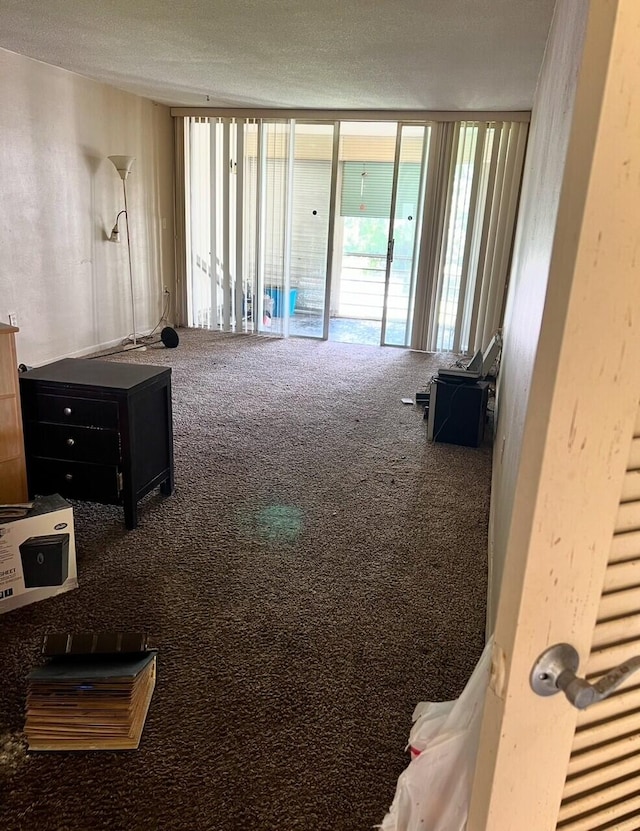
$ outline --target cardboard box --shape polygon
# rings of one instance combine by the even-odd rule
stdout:
[[[37,499],[25,517],[17,519],[0,519],[0,614],[68,591],[78,587],[73,516],[72,507],[58,494]]]

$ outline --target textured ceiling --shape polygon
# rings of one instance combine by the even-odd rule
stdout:
[[[555,0],[316,0],[138,0],[0,0],[0,46],[168,104],[207,106],[409,109],[463,109],[518,110],[530,108]]]

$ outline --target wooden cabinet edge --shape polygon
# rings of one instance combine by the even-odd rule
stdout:
[[[14,433],[16,441],[20,449],[19,456],[4,460],[0,465],[0,490],[3,495],[3,501],[12,502],[25,502],[28,498],[28,493],[24,447],[24,442],[17,363],[17,356],[15,344],[15,334],[20,329],[0,322],[0,351],[9,350],[8,377],[0,380],[0,389],[12,388],[14,394],[6,396],[15,398],[14,414],[15,413],[14,423],[8,425],[6,429]],[[16,475],[15,466],[16,457],[18,461],[18,469]],[[4,368],[8,365],[3,361],[0,368]],[[9,336],[6,340],[3,336]],[[10,477],[12,481],[7,481]]]

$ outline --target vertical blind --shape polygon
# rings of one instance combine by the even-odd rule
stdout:
[[[273,120],[187,117],[184,147],[185,194],[184,201],[188,325],[238,332],[267,332],[289,335],[289,314],[272,315],[274,302],[287,305],[291,285],[296,284],[296,310],[318,318],[307,330],[314,336],[323,336],[322,320],[332,252],[328,251],[331,184],[333,165],[339,165],[335,223],[365,216],[397,224],[398,217],[390,217],[396,135],[402,149],[397,179],[396,206],[410,205],[415,250],[408,297],[401,302],[407,313],[406,336],[397,343],[431,351],[473,352],[484,347],[501,324],[528,128],[526,122],[492,121],[429,122],[419,125],[388,125],[372,151],[364,152],[364,135],[340,135],[339,157],[334,159],[334,122],[306,124],[290,119]],[[332,275],[337,285],[341,275]]]
[[[503,302],[510,261],[517,204],[521,180],[528,125],[520,122],[460,122],[448,126],[439,147],[440,194],[439,199],[440,220],[444,225],[431,283],[431,315],[428,322],[427,349],[435,351],[473,352],[485,346],[501,322]]]

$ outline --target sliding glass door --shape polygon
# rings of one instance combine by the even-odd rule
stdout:
[[[325,307],[327,295],[333,162],[335,125],[331,124],[315,124],[295,122],[294,129],[290,224],[290,280],[288,301],[290,317],[289,334],[320,338],[324,337],[325,323]]]
[[[304,121],[286,118],[221,118],[190,118],[185,133],[186,211],[189,325],[231,332],[311,337],[462,353],[484,347],[500,324],[527,133],[527,122]]]
[[[185,207],[190,251],[187,261],[189,279],[188,304],[189,325],[232,332],[254,331],[253,299],[257,268],[255,243],[257,231],[255,212],[257,184],[256,154],[257,138],[257,124],[227,119],[194,119],[190,127],[188,151],[185,155],[189,198]]]
[[[404,346],[410,342],[422,215],[421,200],[426,172],[425,163],[429,132],[428,125],[409,125],[390,122],[348,122],[340,124],[339,178],[340,183],[339,208],[336,212],[336,242],[333,273],[330,336],[337,340],[342,340]]]
[[[341,122],[338,163],[338,204],[336,212],[336,223],[329,337],[336,340],[380,344],[384,306],[385,283],[390,216],[394,178],[394,164],[397,129],[397,123],[377,122]]]
[[[284,301],[289,296],[290,278],[290,247],[292,126],[289,122],[279,121],[261,124],[259,133],[258,180],[256,212],[258,227],[257,277],[252,303],[260,312],[256,319],[256,327],[259,332],[288,336],[289,316],[289,303]]]
[[[392,194],[392,219],[388,249],[389,256],[386,266],[385,302],[382,324],[382,344],[408,347],[411,341],[413,315],[423,212],[424,190],[426,182],[426,160],[428,156],[430,129],[429,125],[410,125],[404,124],[399,127],[394,175],[394,186]]]

